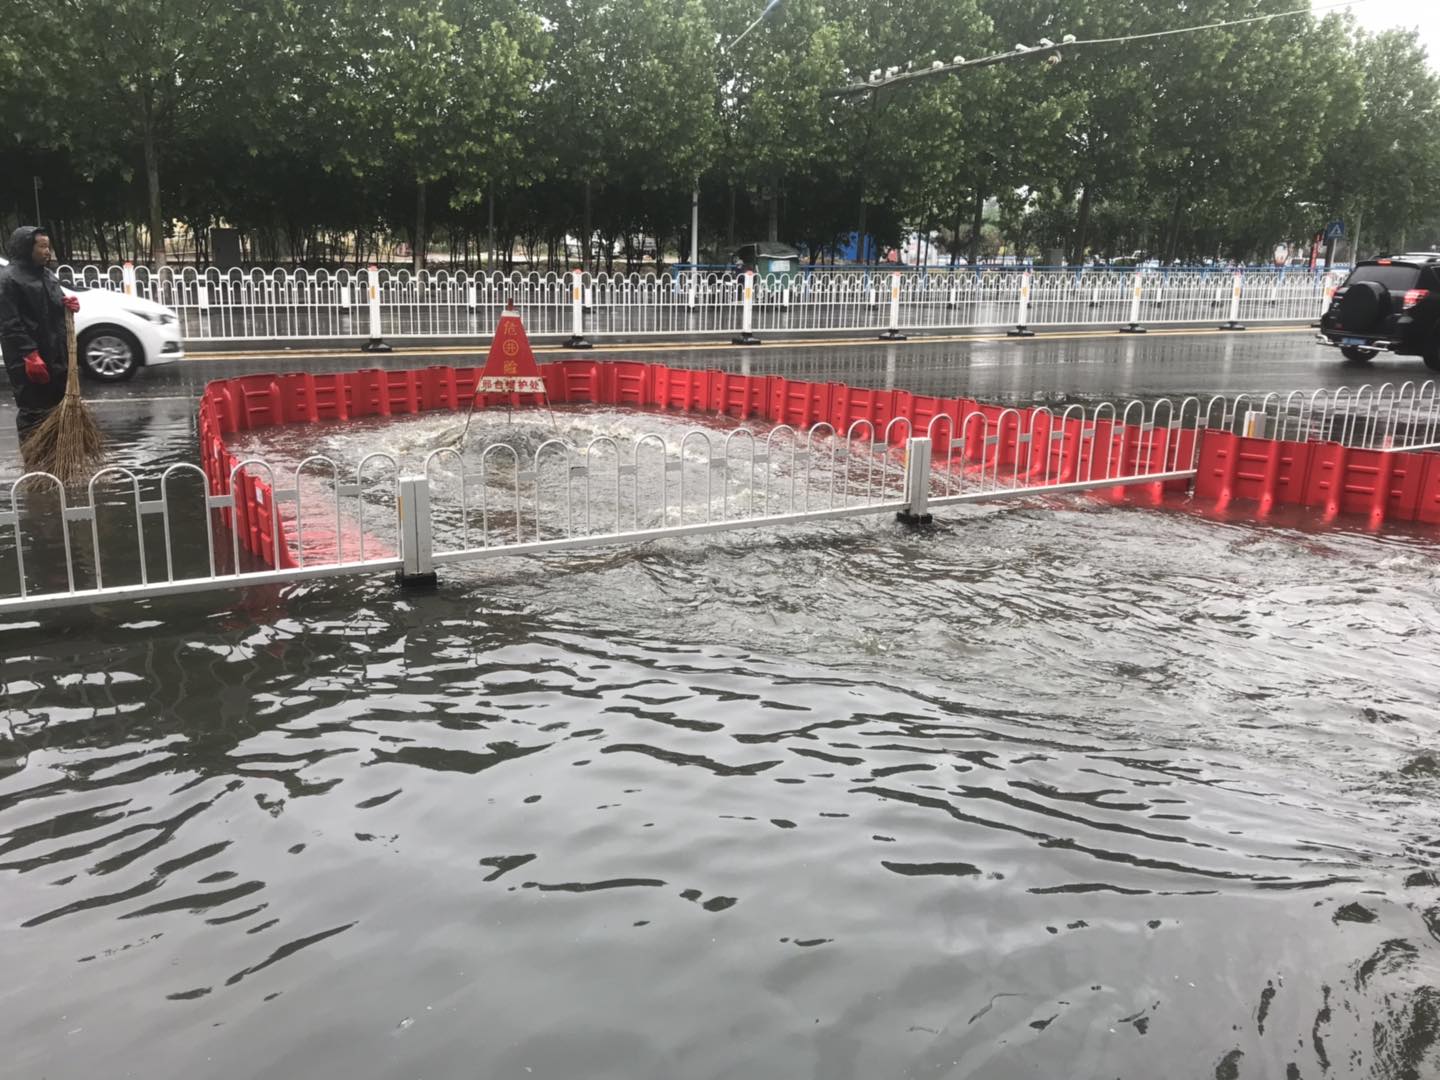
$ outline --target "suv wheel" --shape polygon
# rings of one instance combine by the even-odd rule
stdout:
[[[1422,354],[1422,358],[1427,368],[1433,371],[1440,371],[1440,335],[1426,346]]]
[[[142,353],[138,339],[120,327],[104,326],[89,329],[78,341],[81,374],[105,382],[118,382],[130,379],[139,367]]]
[[[1340,350],[1342,355],[1348,360],[1360,362],[1367,361],[1377,355],[1378,350],[1352,346],[1343,346]]]

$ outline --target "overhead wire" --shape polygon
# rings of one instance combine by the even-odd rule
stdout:
[[[1018,46],[1010,51],[907,71],[879,80],[856,82],[829,92],[831,96],[859,94],[925,78],[936,77],[967,68],[991,65],[1033,55],[1055,55],[1058,50],[1089,46],[1122,44],[1248,25],[1301,15],[1354,7],[1374,0],[1337,0],[1337,2],[1214,22],[1200,25],[1093,39],[1071,39],[1057,43],[1042,39],[1042,44]]]

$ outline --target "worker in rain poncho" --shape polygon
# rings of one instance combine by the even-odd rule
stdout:
[[[27,226],[14,231],[7,250],[9,265],[0,270],[0,349],[17,407],[17,428],[21,442],[63,398],[68,368],[68,349],[65,310],[79,311],[79,299],[64,292],[49,265],[52,255],[49,236],[43,228]]]

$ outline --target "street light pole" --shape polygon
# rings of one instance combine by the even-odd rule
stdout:
[[[689,299],[689,306],[694,307],[698,296],[698,248],[699,202],[700,196],[698,175],[697,174],[692,192],[692,204],[690,245],[691,287]]]
[[[731,42],[726,51],[732,50],[736,46],[747,36],[763,21],[768,17],[779,7],[783,0],[770,0],[766,7],[754,21],[736,38]]]

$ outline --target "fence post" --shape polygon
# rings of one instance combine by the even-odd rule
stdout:
[[[1247,328],[1239,322],[1240,308],[1242,289],[1242,273],[1237,270],[1234,274],[1230,307],[1230,316],[1228,321],[1220,326],[1221,330],[1242,331]]]
[[[740,335],[732,339],[732,345],[757,345],[762,342],[753,334],[754,271],[746,270],[743,276],[742,311],[742,331]]]
[[[369,353],[387,353],[392,351],[391,346],[384,342],[381,327],[380,295],[379,291],[378,268],[375,264],[370,264],[367,269],[369,340],[361,347],[361,351]]]
[[[908,505],[906,509],[897,513],[897,521],[912,526],[930,525],[933,519],[928,510],[928,505],[932,450],[931,440],[927,437],[913,437],[907,440],[905,466],[905,499]]]
[[[433,541],[429,482],[426,476],[402,476],[399,480],[397,504],[401,555],[404,566],[397,572],[396,580],[403,588],[435,588],[438,580],[433,561]]]
[[[907,338],[899,332],[901,277],[900,272],[894,272],[891,276],[890,290],[889,325],[888,329],[880,335],[880,340],[893,341],[903,341]]]
[[[1128,325],[1120,329],[1120,333],[1141,334],[1146,332],[1140,321],[1140,315],[1143,290],[1143,281],[1142,272],[1137,269],[1133,281],[1130,317],[1130,321]]]
[[[565,349],[591,349],[593,344],[584,337],[583,324],[584,305],[583,300],[583,278],[581,269],[576,269],[571,272],[572,277],[571,292],[572,324],[572,335],[562,344]]]
[[[1015,329],[1008,331],[1006,336],[1013,337],[1032,337],[1036,335],[1027,327],[1032,281],[1032,274],[1030,270],[1022,271],[1018,306],[1017,323]]]

